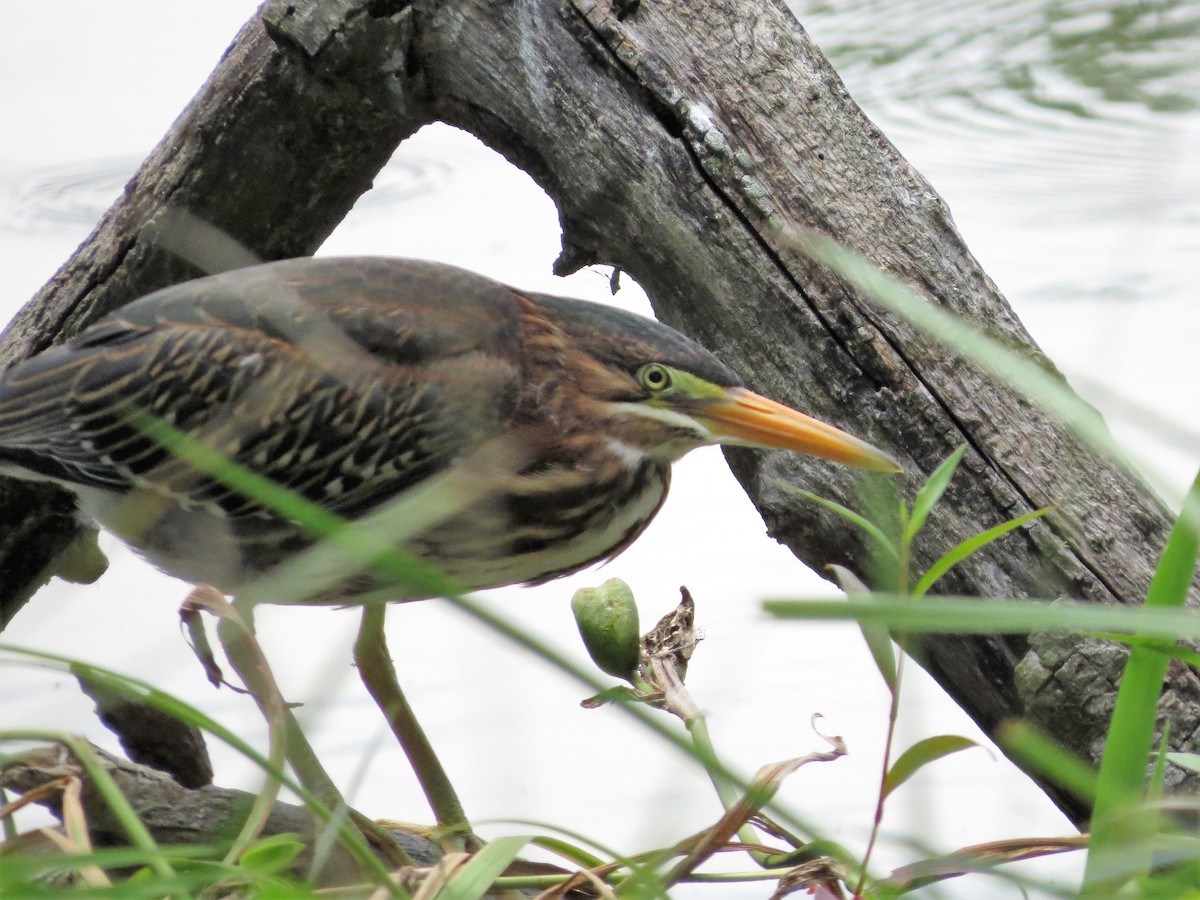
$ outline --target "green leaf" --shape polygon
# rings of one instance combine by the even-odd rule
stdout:
[[[898,757],[884,779],[882,793],[884,799],[924,766],[954,753],[979,745],[971,739],[958,735],[940,735],[921,740],[912,746]]]
[[[967,449],[966,445],[962,445],[950,454],[929,477],[914,499],[912,513],[904,529],[904,541],[911,542],[923,527],[929,514],[945,491]]]
[[[963,541],[939,558],[922,577],[914,588],[912,594],[915,599],[921,597],[944,575],[955,565],[983,547],[1019,527],[1052,511],[1054,507],[1045,507],[1012,519]]]
[[[438,900],[477,900],[487,893],[497,878],[501,876],[524,846],[532,840],[532,836],[509,836],[493,840],[472,856],[470,860],[451,877],[445,886],[438,894]]]
[[[1093,832],[1085,871],[1083,897],[1109,896],[1132,876],[1149,870],[1151,863],[1151,835],[1138,832],[1134,841],[1121,821],[1142,801],[1157,712],[1157,703],[1169,660],[1159,651],[1133,646],[1121,680],[1101,763],[1093,821]],[[1184,501],[1183,508],[1172,529],[1153,577],[1142,613],[1158,610],[1182,611],[1200,555],[1200,537],[1195,526],[1200,505],[1200,477],[1198,473]]]
[[[1185,498],[1183,510],[1175,523],[1147,594],[1145,605],[1149,607],[1180,608],[1184,606],[1195,572],[1200,551],[1200,536],[1197,529],[1197,518],[1200,514],[1200,473]]]
[[[841,516],[859,527],[874,539],[881,548],[894,557],[898,557],[898,550],[879,527],[865,517],[842,505],[800,488],[782,481],[776,483],[793,493],[818,504]]]
[[[240,858],[239,862],[242,867],[261,873],[272,874],[281,872],[288,868],[305,849],[305,845],[293,834],[276,834],[255,842]]]
[[[1193,772],[1200,773],[1200,754],[1180,752],[1170,752],[1166,754],[1166,760],[1177,766]]]
[[[896,658],[890,631],[879,623],[859,621],[859,627],[873,659],[889,690],[894,693],[898,686]],[[869,589],[849,570],[839,565],[831,565],[827,568],[833,573],[839,585],[848,595],[870,600],[873,596]]]

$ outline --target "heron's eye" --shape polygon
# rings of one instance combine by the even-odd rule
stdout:
[[[671,373],[664,365],[652,363],[642,367],[638,370],[637,377],[641,384],[652,392],[661,392],[669,388],[672,382]]]

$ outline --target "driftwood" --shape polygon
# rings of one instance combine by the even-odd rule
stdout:
[[[150,767],[119,758],[93,747],[96,756],[156,843],[163,845],[219,846],[237,835],[254,803],[255,794],[208,785],[187,789],[165,774]],[[80,780],[80,801],[91,841],[99,848],[128,846],[129,837],[85,769],[59,746],[41,746],[26,751],[0,769],[0,787],[17,793],[46,792],[40,802],[62,818],[61,788],[47,791],[66,777]],[[324,827],[306,808],[281,801],[275,803],[259,835],[293,835],[303,840],[307,848],[295,861],[295,871],[303,877],[312,864],[313,850]],[[352,855],[335,840],[321,866],[318,886],[353,885],[362,883],[362,874]],[[442,856],[441,850],[428,838],[408,831],[392,830],[392,835],[418,866],[430,866]]]
[[[663,0],[518,0],[503,5],[469,0],[272,0],[245,26],[222,63],[80,250],[19,316],[6,335],[2,357],[9,361],[71,334],[100,314],[196,270],[163,247],[197,244],[177,232],[180,211],[217,228],[263,259],[310,253],[334,227],[400,141],[428,121],[442,120],[474,133],[536,179],[557,203],[565,234],[559,272],[601,262],[628,272],[645,287],[662,319],[709,345],[758,389],[891,449],[907,466],[901,487],[910,491],[957,445],[971,448],[914,564],[926,564],[961,538],[1029,510],[1053,504],[1056,512],[962,566],[940,586],[947,592],[1000,597],[1069,597],[1107,603],[1140,603],[1169,526],[1169,514],[1151,492],[1022,398],[879,310],[823,267],[791,249],[776,226],[788,220],[832,236],[1048,369],[1052,368],[963,244],[942,201],[859,110],[829,64],[778,0],[721,0],[700,4]],[[1013,717],[1025,718],[1088,759],[1098,760],[1124,652],[1083,638],[948,635],[923,640],[923,663],[987,732]],[[819,494],[852,502],[849,475],[836,467],[747,452],[732,452],[730,462],[776,537],[816,569],[834,561],[862,571],[865,551],[847,525],[781,492],[774,479],[800,481]],[[6,531],[0,557],[0,593],[9,614],[47,573],[75,534],[61,495],[22,488],[0,504]],[[1178,666],[1164,687],[1161,709],[1175,749],[1193,749],[1200,685],[1193,670]],[[1079,800],[1050,791],[1077,822],[1088,814]],[[1191,787],[1196,776],[1172,770],[1172,787]]]
[[[113,691],[80,675],[78,679],[81,688],[96,704],[96,716],[118,739],[129,760],[169,776],[182,787],[194,789],[212,784],[214,773],[203,733],[198,727],[162,711],[150,704]]]

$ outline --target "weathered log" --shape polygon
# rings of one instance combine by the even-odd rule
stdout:
[[[311,252],[361,193],[397,143],[426,121],[437,118],[473,132],[535,178],[557,203],[564,229],[563,272],[591,263],[613,264],[640,280],[662,319],[701,340],[746,376],[751,386],[890,448],[907,466],[901,486],[910,491],[957,445],[971,450],[917,553],[916,566],[926,564],[963,537],[1042,505],[1057,507],[1052,515],[964,564],[941,586],[949,592],[1000,597],[1069,597],[1100,602],[1140,603],[1170,521],[1153,492],[1016,393],[882,312],[826,268],[794,251],[778,227],[789,220],[832,236],[1039,364],[1051,368],[961,240],[942,201],[858,109],[831,67],[783,5],[775,0],[719,0],[699,5],[670,0],[517,0],[511,3],[432,0],[272,0],[248,23],[214,75],[78,253],[19,317],[0,352],[10,360],[73,332],[96,315],[194,270],[159,248],[163,227],[179,209],[214,225],[264,259]],[[1011,717],[1024,717],[1088,759],[1099,759],[1124,652],[1090,639],[944,635],[922,641],[923,663],[987,732]],[[785,494],[774,480],[802,480],[796,463],[782,454],[729,453],[730,462],[775,535],[815,569],[834,561],[862,571],[866,552],[847,524]],[[0,516],[43,532],[37,541],[15,531],[3,550],[23,560],[21,572],[0,561],[0,598],[21,597],[71,533],[66,517],[31,519],[28,499],[0,504]],[[1193,749],[1200,685],[1193,671],[1178,665],[1164,689],[1161,709],[1175,749]],[[805,461],[802,481],[817,493],[854,503],[847,472]],[[1087,815],[1079,801],[1050,790],[1077,821]],[[1196,776],[1172,769],[1172,787],[1194,786]]]
[[[96,703],[96,714],[103,725],[118,738],[121,746],[131,761],[163,773],[185,788],[194,789],[213,784],[213,771],[211,761],[202,731],[195,725],[184,721],[147,702],[110,689],[81,675],[77,677],[81,690]]]
[[[193,789],[185,788],[165,773],[112,755],[93,746],[99,761],[156,843],[163,845],[222,846],[239,832],[256,799],[248,792],[207,785]],[[99,847],[129,847],[129,836],[84,767],[57,747],[38,747],[23,752],[0,768],[0,787],[22,795],[69,775],[80,780],[82,808],[92,843]],[[286,834],[297,836],[308,848],[295,860],[296,871],[303,874],[311,865],[314,846],[324,826],[306,808],[279,801],[272,808],[259,835],[263,837]],[[319,874],[320,886],[362,884],[363,875],[350,853],[339,843],[333,842]],[[392,834],[418,866],[431,866],[441,855],[440,849],[429,838],[411,832],[392,829]],[[62,819],[60,792],[50,792],[38,802]]]

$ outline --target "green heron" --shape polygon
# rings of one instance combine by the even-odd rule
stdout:
[[[79,495],[81,513],[107,528],[169,574],[230,593],[304,549],[314,539],[299,526],[221,480],[189,468],[132,419],[139,410],[345,519],[356,519],[432,477],[500,436],[517,449],[515,464],[479,502],[406,541],[407,548],[468,590],[546,581],[619,554],[646,528],[667,495],[671,463],[696,447],[718,443],[789,449],[871,469],[897,471],[893,458],[852,436],[746,390],[735,373],[697,344],[662,324],[603,305],[517,290],[449,265],[396,259],[303,258],[227,272],[159,290],[104,318],[71,340],[17,364],[0,375],[0,472],[57,482]],[[344,600],[378,586],[359,575],[327,589],[317,600]]]
[[[735,373],[697,344],[664,325],[599,304],[521,291],[448,265],[395,259],[305,258],[231,271],[159,290],[107,316],[71,340],[15,365],[0,375],[0,473],[56,482],[77,494],[81,513],[114,533],[166,573],[245,598],[270,570],[298,570],[317,538],[295,517],[177,453],[147,423],[159,423],[344,520],[371,520],[397,499],[452,481],[484,482],[459,508],[399,537],[384,534],[467,590],[546,581],[619,554],[644,530],[667,496],[671,463],[696,447],[719,443],[794,450],[869,469],[898,471],[891,457],[852,436],[746,390]],[[369,570],[369,559],[320,584],[302,600],[363,603],[363,625],[355,651],[360,673],[406,751],[442,825],[463,825],[462,811],[395,680],[383,638],[383,605],[369,600],[428,597]]]

